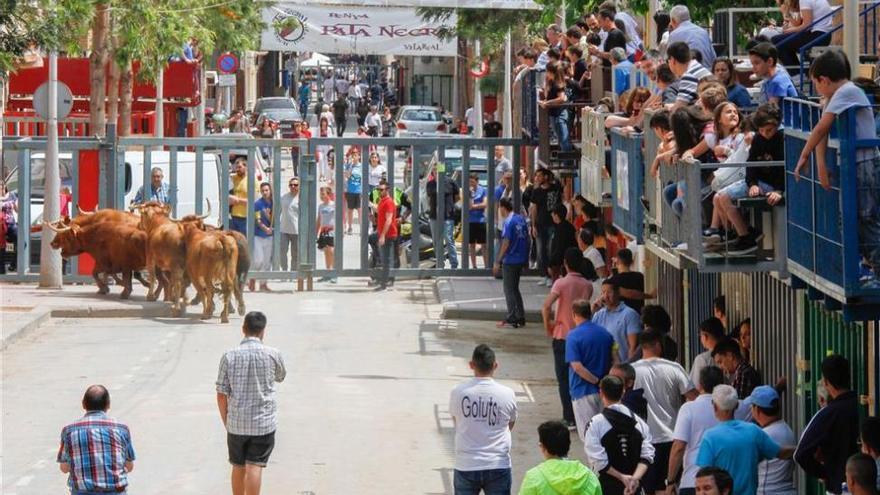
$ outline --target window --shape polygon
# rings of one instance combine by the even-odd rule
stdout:
[[[424,109],[410,109],[404,111],[400,120],[409,121],[439,122],[441,118],[439,111]]]

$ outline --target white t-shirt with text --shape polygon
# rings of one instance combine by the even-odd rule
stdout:
[[[509,425],[516,420],[517,408],[514,391],[490,378],[481,378],[477,377],[459,385],[451,392],[449,410],[455,421],[455,469],[461,471],[473,471],[493,469],[505,469],[511,467],[510,451],[512,438]]]

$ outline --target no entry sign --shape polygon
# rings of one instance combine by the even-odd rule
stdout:
[[[234,54],[230,53],[224,53],[218,57],[217,62],[217,67],[219,71],[224,74],[232,74],[238,71],[239,65],[239,60]]]

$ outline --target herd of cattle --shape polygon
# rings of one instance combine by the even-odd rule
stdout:
[[[51,245],[66,258],[84,253],[91,255],[96,260],[92,274],[99,288],[98,294],[107,294],[110,290],[104,277],[111,276],[118,279],[123,287],[121,298],[127,299],[132,291],[132,277],[138,279],[148,287],[148,300],[155,301],[163,291],[164,300],[170,302],[174,316],[183,316],[186,308],[186,288],[192,283],[197,293],[190,305],[201,301],[203,306],[202,319],[213,317],[215,290],[222,295],[221,321],[226,324],[231,306],[231,297],[235,297],[239,314],[244,314],[243,288],[250,265],[247,239],[238,232],[221,230],[202,222],[210,215],[210,202],[207,215],[188,215],[180,219],[172,218],[170,206],[157,202],[147,202],[133,207],[131,212],[109,209],[102,209],[91,212],[80,210],[80,214],[72,219],[66,217],[44,225],[57,233]],[[148,280],[144,281],[140,275],[141,270],[147,270]]]

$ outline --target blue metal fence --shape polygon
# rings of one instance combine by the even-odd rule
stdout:
[[[639,243],[643,243],[644,227],[644,208],[642,202],[644,194],[645,171],[644,158],[642,151],[643,133],[625,133],[618,129],[613,129],[611,133],[611,156],[612,200],[614,224],[625,233],[635,238]]]

